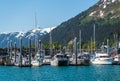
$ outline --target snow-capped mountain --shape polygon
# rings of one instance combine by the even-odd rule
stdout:
[[[30,39],[34,42],[35,37],[37,37],[37,39],[42,39],[40,38],[50,32],[50,30],[54,29],[55,27],[48,28],[44,28],[42,29],[38,27],[39,28],[35,28],[31,30],[24,32],[1,32],[0,35],[0,47],[7,47],[9,43],[9,41],[12,41],[12,44],[16,43],[18,47],[19,45],[19,41],[21,37],[23,41],[23,43],[24,46],[29,45],[27,43],[28,39]]]

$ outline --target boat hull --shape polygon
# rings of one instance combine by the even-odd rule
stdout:
[[[115,61],[111,64],[114,65],[120,65],[120,61]]]
[[[58,61],[55,60],[51,61],[51,66],[68,66],[69,65],[68,60],[60,60]]]
[[[88,59],[77,59],[77,64],[76,64],[76,60],[74,60],[69,64],[74,66],[76,66],[74,65],[79,66],[86,66],[90,65],[90,60]]]
[[[112,63],[112,59],[109,59],[109,61],[107,60],[100,60],[99,59],[91,61],[92,64],[96,64],[103,65],[111,65]]]
[[[30,63],[33,65],[31,66],[39,66],[43,65],[39,62],[35,61]]]

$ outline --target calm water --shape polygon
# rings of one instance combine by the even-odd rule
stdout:
[[[14,67],[8,66],[10,67],[6,66],[0,66],[0,81],[120,81],[120,66],[118,65],[119,66],[107,65],[96,65],[92,66],[93,65],[89,66],[75,66],[59,67],[43,66],[39,67],[35,67],[27,68],[29,67],[23,68],[18,67],[12,66]]]

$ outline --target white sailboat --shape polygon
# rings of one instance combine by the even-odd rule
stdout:
[[[108,52],[108,46],[109,48],[108,43],[108,39],[107,42],[107,53],[102,51],[103,52],[95,52],[94,58],[91,59],[91,63],[94,64],[112,64],[113,60],[109,55]],[[94,51],[96,51],[96,47],[95,36],[95,24],[94,27],[94,35],[93,33],[94,39]]]
[[[35,56],[35,57],[31,62],[32,66],[41,66],[42,65],[42,61],[39,53],[38,52]]]
[[[35,55],[35,56],[32,60],[31,62],[32,66],[41,66],[42,65],[43,57],[41,57],[45,54],[44,53],[41,47],[43,47],[41,45],[41,41],[39,41],[39,48],[37,50],[38,44],[37,46],[38,42],[37,36],[35,36],[35,52],[37,52]],[[35,29],[37,29],[37,21],[36,12],[35,15]]]
[[[103,51],[95,53],[95,56],[92,60],[91,58],[91,63],[94,64],[105,64],[103,65],[108,64],[112,64],[113,62],[113,58],[109,56],[108,51],[108,46],[109,48],[108,43],[108,39],[107,42],[107,53]],[[104,47],[103,46],[103,48],[104,48]]]
[[[34,59],[33,58],[31,62],[32,66],[41,66],[43,63],[43,61],[45,54],[44,50],[38,50],[38,51],[35,56]]]
[[[53,56],[52,44],[52,32],[50,27],[50,54],[46,56],[44,56],[43,63],[43,65],[50,65],[52,54]]]

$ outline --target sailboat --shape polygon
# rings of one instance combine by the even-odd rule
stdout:
[[[29,54],[29,57],[26,56],[25,58],[22,54],[23,54],[22,49],[22,38],[20,38],[20,53],[19,51],[16,55],[16,60],[14,64],[15,66],[22,67],[31,67],[30,58],[31,58]]]
[[[51,61],[51,57],[53,56],[52,43],[52,36],[51,27],[50,29],[50,54],[44,57],[43,64],[44,65],[50,65]]]
[[[33,58],[31,62],[32,66],[41,66],[43,63],[43,61],[45,54],[44,50],[38,50],[38,51],[35,56],[34,59]]]
[[[41,66],[43,64],[43,60],[45,55],[45,51],[43,50],[42,49],[41,41],[39,41],[39,45],[37,53],[35,55],[34,60],[33,58],[31,62],[32,66]]]
[[[94,64],[101,64],[99,65],[104,64],[104,65],[107,64],[112,64],[113,60],[109,55],[108,53],[109,53],[108,49],[109,50],[108,46],[109,48],[108,43],[109,40],[107,40],[107,54],[106,52],[102,50],[101,52],[96,52],[95,38],[95,24],[94,26],[94,55],[95,53],[94,58],[91,59],[91,63]],[[102,49],[104,48],[103,46]]]
[[[39,43],[38,45],[38,40],[36,34],[35,36],[35,55],[31,62],[32,66],[41,66],[42,64],[42,56],[40,56],[44,53],[43,52],[40,47],[41,47],[41,41],[39,39]],[[37,22],[36,13],[35,16],[35,29],[39,28],[37,26]],[[39,48],[38,46],[39,44]]]

